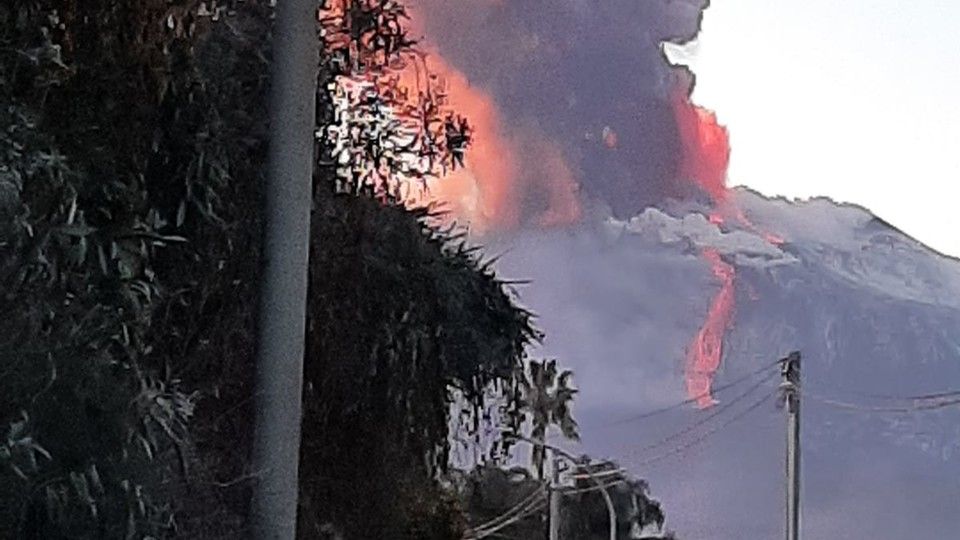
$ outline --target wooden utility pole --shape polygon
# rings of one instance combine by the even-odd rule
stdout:
[[[552,474],[552,483],[550,491],[549,508],[549,540],[559,540],[561,523],[560,512],[560,500],[562,495],[560,491],[560,460],[559,456],[554,455],[552,462],[553,467]]]
[[[786,358],[782,359],[782,372],[783,380],[780,386],[787,416],[786,495],[786,540],[799,540],[800,471],[800,364],[801,356],[799,352],[792,352]]]
[[[257,540],[291,540],[295,538],[298,502],[298,475],[309,246],[317,70],[319,55],[316,0],[280,0],[276,3],[272,43],[271,87],[269,101],[270,127],[263,253],[265,265],[261,287],[259,312],[255,432],[252,458],[257,481],[252,498],[252,536]]]

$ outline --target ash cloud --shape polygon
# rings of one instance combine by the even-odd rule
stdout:
[[[674,100],[679,95],[688,100],[692,79],[687,72],[669,64],[661,49],[661,42],[687,42],[696,36],[707,0],[607,0],[598,3],[581,0],[495,0],[478,1],[420,0],[412,4],[423,22],[423,31],[442,56],[468,77],[471,83],[491,93],[507,125],[539,133],[545,141],[541,145],[561,147],[565,158],[564,168],[574,172],[588,205],[608,207],[618,216],[628,217],[669,197],[681,198],[698,192],[691,184],[678,180],[684,148],[677,125]],[[541,215],[551,196],[542,192],[543,182],[524,181],[517,195],[524,215]],[[519,168],[537,169],[538,152],[521,154]]]

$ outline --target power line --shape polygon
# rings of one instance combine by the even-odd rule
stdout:
[[[722,385],[717,386],[708,391],[701,394],[670,405],[608,423],[604,427],[609,427],[642,420],[677,409],[689,405],[693,404],[718,392],[721,392],[744,382],[767,370],[779,365],[779,361],[767,364],[749,373]]]
[[[914,412],[934,410],[954,406],[960,406],[960,398],[943,401],[928,403],[918,403],[911,406],[877,406],[865,405],[829,398],[805,391],[801,393],[805,397],[826,405],[842,409],[863,412],[875,412],[898,413],[905,414]]]
[[[561,493],[566,496],[598,491],[608,489],[627,482],[625,478],[608,482],[599,486],[592,486],[580,488],[571,487],[561,490]]]
[[[889,394],[881,394],[862,392],[843,387],[826,381],[817,381],[812,385],[820,387],[824,387],[855,396],[869,399],[908,402],[926,401],[938,399],[951,398],[956,397],[960,398],[960,390],[947,390],[923,394],[902,396]]]
[[[624,474],[628,472],[625,468],[616,468],[614,469],[597,472],[590,474],[580,474],[572,475],[571,478],[580,480],[581,479],[589,479],[591,476],[595,478],[601,478],[607,476],[614,476],[618,474]]]
[[[702,426],[721,415],[746,398],[774,377],[778,375],[778,372],[772,372],[752,385],[748,389],[725,404],[715,407],[712,413],[704,417],[682,429],[660,440],[633,451],[629,455],[637,455],[662,446],[692,432]]]
[[[503,513],[484,523],[468,530],[465,536],[468,539],[479,539],[490,535],[520,520],[541,509],[545,497],[545,483],[541,482],[535,489],[518,503]]]
[[[609,536],[610,540],[616,540],[616,526],[617,522],[616,511],[613,501],[606,489],[602,487],[602,482],[596,478],[588,465],[580,462],[580,460],[568,452],[554,445],[549,444],[544,441],[524,436],[514,433],[504,433],[504,436],[544,447],[564,458],[574,467],[583,470],[590,476],[590,480],[597,486],[601,493],[608,510],[609,532]]]
[[[635,466],[640,466],[654,463],[681,453],[690,448],[705,441],[708,437],[725,428],[758,408],[762,405],[771,397],[777,394],[778,390],[774,389],[753,403],[746,409],[735,415],[724,422],[705,432],[696,438],[667,452],[661,454],[636,463]]]
[[[539,498],[522,512],[493,528],[476,533],[474,536],[465,536],[466,540],[476,540],[497,534],[501,530],[527,518],[534,514],[543,511],[546,503],[545,499]]]

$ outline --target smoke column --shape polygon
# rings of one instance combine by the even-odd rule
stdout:
[[[493,97],[480,87],[472,84],[462,72],[451,66],[436,49],[427,47],[424,68],[443,89],[445,106],[468,119],[472,134],[472,141],[464,165],[437,179],[430,181],[426,200],[441,203],[462,224],[469,225],[474,233],[516,229],[522,226],[551,227],[567,225],[578,222],[582,214],[578,181],[560,146],[533,126],[508,126],[502,121],[503,116]],[[401,73],[401,82],[408,88],[415,88],[424,71],[408,68]],[[416,203],[427,202],[417,198]]]
[[[452,2],[445,0],[409,0],[426,44],[465,77],[471,87],[490,96],[500,119],[500,131],[505,140],[515,143],[516,172],[506,186],[492,188],[511,193],[518,218],[515,223],[494,224],[493,228],[568,224],[591,209],[627,218],[668,198],[685,198],[701,191],[679,175],[683,150],[672,98],[676,95],[677,75],[661,51],[662,41],[687,41],[696,35],[705,0],[607,0],[598,3],[579,0],[519,0]],[[486,179],[478,181],[477,190],[482,195],[488,188]]]
[[[459,217],[488,231],[566,225],[577,222],[588,207],[604,208],[620,217],[630,217],[645,208],[672,199],[697,198],[710,205],[710,221],[721,226],[728,218],[753,228],[727,197],[726,174],[730,155],[729,136],[713,113],[690,102],[694,79],[687,69],[669,64],[660,47],[663,42],[683,43],[697,35],[706,0],[609,0],[599,4],[574,0],[529,0],[454,2],[422,0],[413,3],[417,29],[429,38],[434,68],[451,81],[450,104],[474,120],[476,147],[467,155],[468,168],[437,182],[436,197],[448,203]],[[688,347],[685,366],[687,393],[705,407],[711,405],[710,385],[723,357],[723,338],[735,314],[735,269],[711,249],[702,253],[720,287],[708,306],[705,320]]]

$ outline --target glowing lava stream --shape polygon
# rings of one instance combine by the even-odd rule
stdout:
[[[718,227],[724,224],[726,216],[736,220],[749,230],[762,235],[768,242],[778,245],[784,241],[775,235],[758,230],[729,197],[726,176],[730,153],[729,138],[726,129],[718,123],[713,113],[690,102],[689,90],[680,85],[673,97],[673,107],[683,151],[680,167],[680,177],[695,181],[710,198],[713,208],[708,217],[710,222]],[[713,378],[722,361],[725,335],[732,323],[735,309],[735,267],[724,261],[716,248],[703,248],[702,255],[709,264],[712,273],[720,283],[720,288],[710,303],[705,320],[687,348],[685,367],[686,390],[689,398],[695,399],[701,408],[707,408],[716,403],[711,393]]]
[[[706,320],[688,347],[686,371],[686,383],[688,396],[692,398],[698,397],[698,406],[705,408],[717,403],[710,394],[711,385],[713,376],[720,366],[723,350],[723,341],[726,330],[731,325],[735,298],[735,289],[734,285],[735,271],[733,267],[722,260],[718,251],[713,248],[707,248],[702,251],[703,256],[710,264],[712,273],[721,283],[721,288],[710,304]]]
[[[725,216],[729,216],[747,229],[760,235],[773,245],[781,245],[784,241],[774,234],[759,230],[729,198],[725,181],[730,149],[726,130],[718,124],[715,115],[683,99],[675,99],[674,108],[684,150],[681,170],[685,177],[694,179],[711,198],[713,209],[708,218],[711,223],[719,227],[726,222]],[[720,288],[710,303],[705,320],[687,348],[685,368],[686,389],[689,398],[696,399],[698,406],[704,409],[717,403],[711,394],[713,378],[722,361],[725,335],[732,324],[735,307],[735,289],[736,269],[723,260],[717,248],[702,249],[702,255],[710,265],[711,272],[720,283]]]

